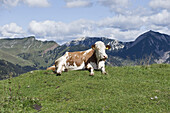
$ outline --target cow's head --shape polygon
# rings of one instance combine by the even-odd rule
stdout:
[[[108,57],[108,56],[105,51],[106,49],[110,49],[111,47],[108,45],[104,46],[106,45],[101,41],[98,41],[94,44],[96,45],[92,45],[92,49],[96,50],[95,51],[96,56],[98,61],[106,60]]]

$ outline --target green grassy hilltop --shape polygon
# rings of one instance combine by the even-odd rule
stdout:
[[[109,75],[102,75],[100,71],[95,71],[95,76],[89,76],[89,71],[71,71],[63,73],[61,76],[57,76],[54,74],[46,74],[52,72],[44,70],[38,70],[29,72],[14,78],[9,79],[0,81],[0,112],[3,113],[13,112],[14,113],[24,112],[25,113],[30,112],[51,113],[70,112],[74,113],[87,112],[91,113],[100,112],[110,112],[114,113],[118,112],[125,113],[146,113],[150,112],[157,113],[163,112],[167,113],[170,112],[170,104],[169,100],[170,96],[170,65],[162,64],[158,65],[144,66],[110,67],[105,67]]]

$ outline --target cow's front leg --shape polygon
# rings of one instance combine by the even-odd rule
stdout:
[[[94,74],[94,69],[90,63],[88,65],[87,63],[87,68],[90,72],[90,76],[93,76]]]
[[[101,69],[102,74],[107,74],[105,70],[105,61],[100,61],[98,64],[98,68]]]
[[[101,70],[102,74],[107,74],[105,70],[105,67],[102,67]]]

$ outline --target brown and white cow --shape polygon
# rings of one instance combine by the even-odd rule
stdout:
[[[61,75],[62,72],[68,70],[75,70],[88,69],[90,71],[90,75],[94,75],[94,69],[102,70],[100,71],[104,74],[106,74],[105,67],[105,61],[108,57],[108,56],[105,51],[105,49],[110,49],[110,46],[108,45],[104,46],[106,45],[101,41],[97,41],[94,46],[93,44],[92,47],[92,48],[85,51],[71,52],[66,52],[62,57],[58,58],[55,62],[55,66],[57,75]],[[52,68],[54,69],[54,65]]]

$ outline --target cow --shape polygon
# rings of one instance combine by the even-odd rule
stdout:
[[[105,49],[109,49],[112,48],[108,45],[104,46],[106,45],[101,41],[97,41],[91,48],[85,51],[69,52],[67,52],[62,56],[55,61],[55,66],[57,75],[62,75],[60,74],[64,71],[73,70],[77,70],[88,69],[90,71],[90,75],[93,76],[94,74],[94,69],[101,70],[102,74],[107,74],[105,70],[105,61],[108,57],[108,56],[105,51]],[[51,69],[54,69],[54,66],[52,66]]]

